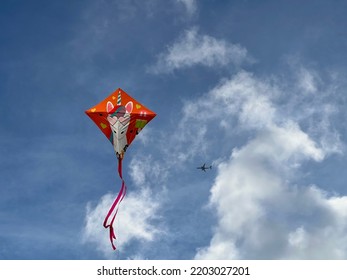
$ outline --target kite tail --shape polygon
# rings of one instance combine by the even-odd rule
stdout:
[[[110,240],[113,250],[117,250],[114,244],[114,239],[115,241],[116,237],[113,224],[115,219],[118,212],[118,208],[126,193],[126,187],[125,182],[122,175],[122,160],[123,159],[119,158],[118,165],[118,169],[119,177],[120,177],[122,181],[122,185],[120,190],[117,196],[109,210],[108,213],[105,218],[103,225],[105,228],[109,228],[109,236]]]

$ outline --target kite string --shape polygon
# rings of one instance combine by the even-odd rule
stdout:
[[[117,196],[109,210],[108,213],[105,218],[103,225],[105,228],[109,228],[109,236],[110,240],[113,250],[117,250],[114,244],[114,239],[115,241],[116,237],[114,229],[114,225],[113,225],[117,214],[119,205],[123,199],[126,193],[126,187],[125,182],[122,175],[122,160],[123,159],[119,158],[118,165],[118,172],[120,177],[122,181],[122,185],[120,190]],[[110,217],[111,218],[111,222],[109,222]]]

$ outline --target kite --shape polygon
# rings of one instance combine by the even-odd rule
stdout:
[[[93,107],[85,111],[85,112],[99,128],[112,144],[118,160],[118,171],[122,184],[119,192],[108,212],[104,220],[103,225],[105,228],[109,228],[109,237],[113,250],[117,249],[114,244],[116,237],[113,224],[117,214],[119,205],[125,196],[127,188],[122,173],[122,162],[124,154],[129,146],[138,134],[156,115],[153,111],[150,110],[130,96],[126,92],[119,88],[105,99]]]

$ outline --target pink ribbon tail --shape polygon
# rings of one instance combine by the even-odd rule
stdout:
[[[118,167],[118,172],[120,177],[122,181],[122,185],[120,190],[117,196],[109,210],[107,214],[103,223],[104,228],[109,228],[109,236],[110,240],[113,250],[116,250],[116,246],[114,244],[114,240],[116,240],[116,235],[114,229],[114,223],[118,210],[120,204],[126,194],[126,190],[127,188],[125,184],[124,180],[122,176],[122,160],[123,159],[119,158]]]

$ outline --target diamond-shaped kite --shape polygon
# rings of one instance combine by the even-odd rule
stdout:
[[[116,248],[113,241],[116,237],[114,232],[113,223],[117,214],[119,205],[126,193],[126,186],[122,174],[122,160],[127,149],[137,135],[156,115],[153,111],[150,110],[130,96],[126,92],[119,88],[105,99],[98,104],[87,110],[86,113],[94,122],[109,140],[112,143],[119,162],[118,167],[119,175],[122,181],[122,186],[117,196],[104,220],[104,227],[109,228],[110,240],[114,251]]]

